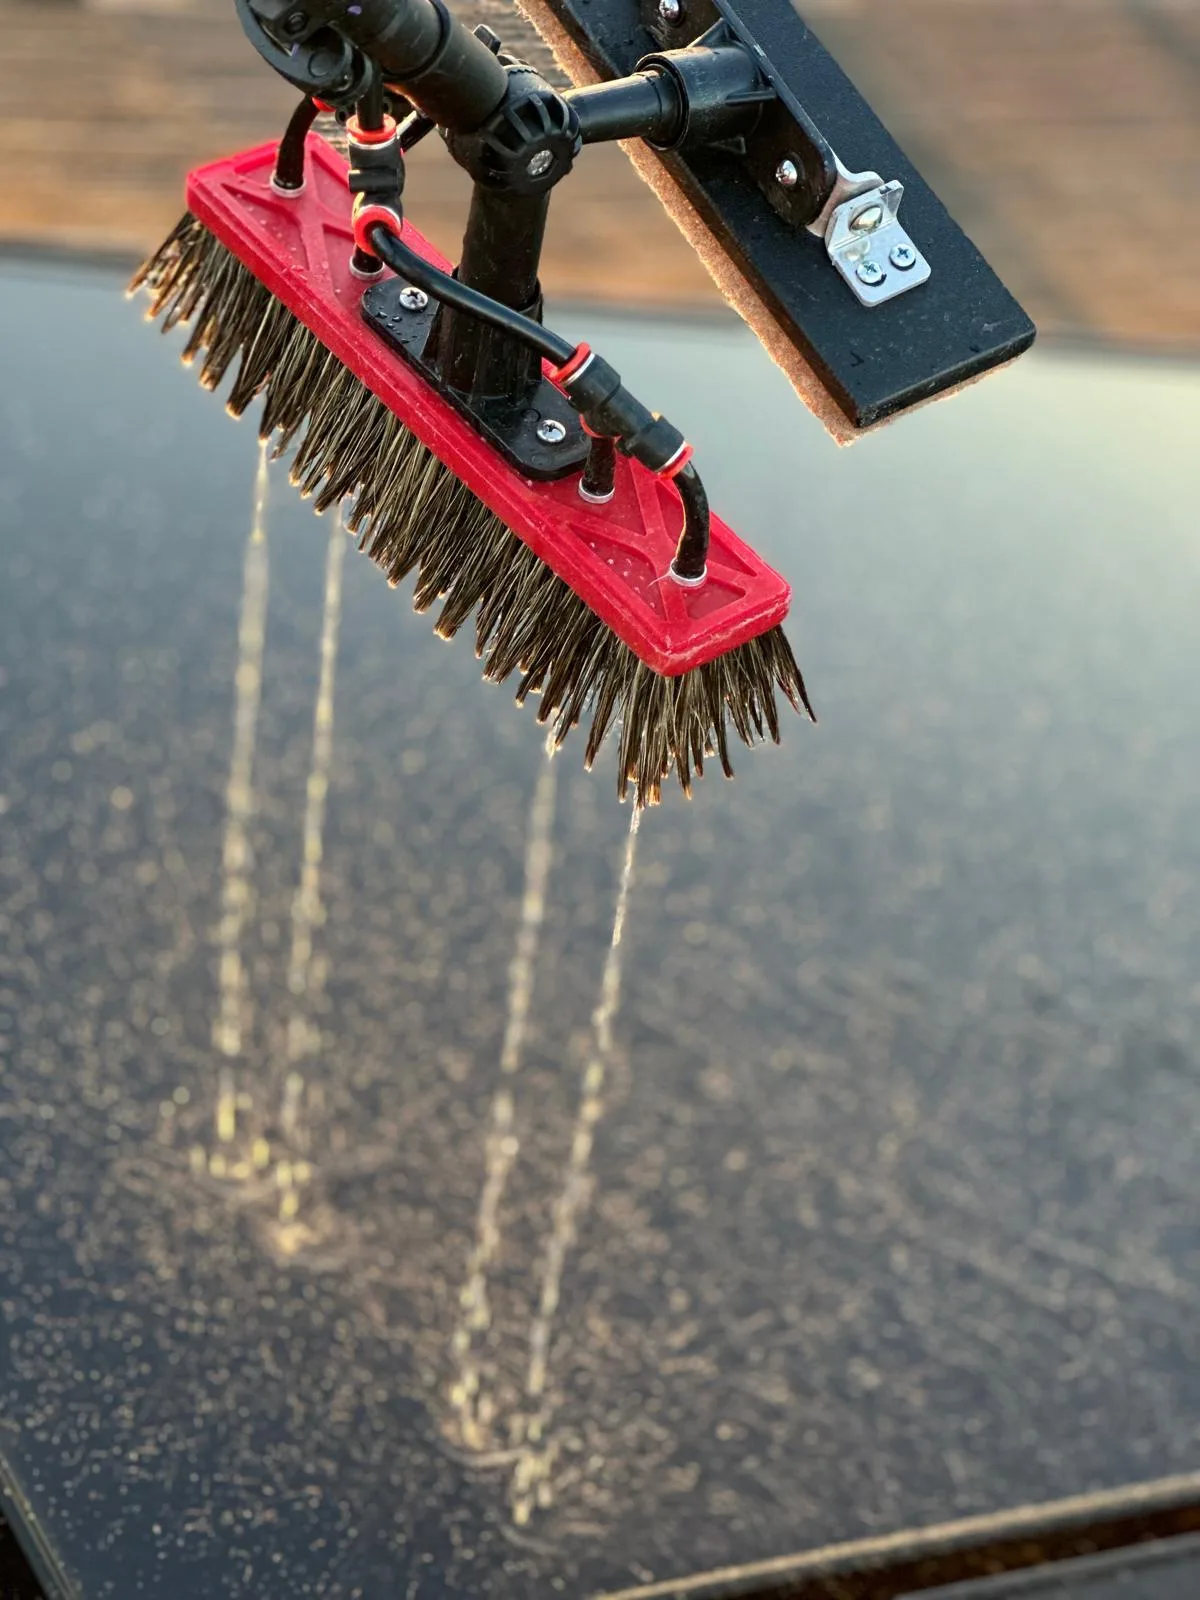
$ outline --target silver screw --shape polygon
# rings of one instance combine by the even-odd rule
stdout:
[[[544,175],[553,164],[553,154],[547,149],[534,154],[527,163],[527,170],[530,175],[536,177]]]
[[[794,161],[789,158],[784,158],[779,163],[775,171],[775,179],[780,186],[790,189],[795,187],[799,179],[799,171]]]
[[[428,295],[420,289],[414,286],[406,286],[400,290],[398,298],[402,307],[409,311],[421,311],[428,305]]]
[[[917,256],[915,249],[910,245],[901,243],[894,246],[890,252],[889,258],[893,266],[900,270],[905,271],[909,270],[916,264]]]
[[[556,419],[549,418],[542,421],[537,428],[537,438],[545,444],[558,444],[564,441],[568,432],[564,423]]]
[[[873,260],[865,260],[857,266],[856,275],[861,282],[869,287],[874,287],[879,285],[885,280],[886,274],[881,266]]]
[[[877,204],[873,204],[856,213],[850,221],[849,226],[854,232],[870,232],[876,230],[883,221],[883,207]]]
[[[682,14],[682,7],[679,0],[659,0],[658,9],[658,14],[661,21],[672,26],[679,22]]]

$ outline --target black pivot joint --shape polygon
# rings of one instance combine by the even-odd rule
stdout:
[[[506,94],[498,107],[482,125],[471,132],[449,131],[445,139],[451,154],[477,184],[516,197],[530,197],[546,193],[569,172],[582,144],[579,121],[570,104],[530,66],[503,58],[507,82]]]

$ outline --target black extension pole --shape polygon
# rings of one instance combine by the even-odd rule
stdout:
[[[540,322],[543,308],[538,273],[550,196],[548,192],[534,196],[512,196],[475,184],[457,277],[463,285]],[[518,396],[535,386],[541,375],[541,361],[537,353],[501,330],[446,306],[440,313],[430,335],[440,371],[447,384],[472,398]]]
[[[358,0],[354,6],[338,5],[334,13],[338,30],[362,49],[376,64],[386,82],[398,84],[412,104],[439,126],[458,131],[470,131],[480,126],[500,104],[507,90],[507,75],[493,50],[450,12],[442,0]]]

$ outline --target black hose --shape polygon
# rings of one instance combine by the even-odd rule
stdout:
[[[367,230],[373,252],[404,281],[423,290],[443,304],[505,332],[560,368],[576,354],[576,347],[541,324],[471,288],[427,262],[381,222]],[[684,509],[684,524],[671,571],[684,582],[698,582],[705,577],[710,520],[707,496],[696,468],[689,462],[674,478]]]
[[[382,79],[377,71],[371,73],[363,95],[356,105],[356,116],[359,126],[366,132],[375,132],[383,129],[385,111],[384,88]]]
[[[709,542],[710,516],[707,495],[696,468],[689,462],[674,478],[684,509],[684,529],[679,541],[671,568],[673,575],[686,582],[697,582],[705,577]]]
[[[584,497],[600,503],[611,498],[615,490],[616,442],[612,437],[593,435],[580,486],[580,490]]]
[[[377,224],[367,231],[374,253],[404,281],[424,290],[433,298],[448,306],[505,332],[560,368],[575,354],[576,346],[528,317],[459,282],[456,278],[432,266],[383,224]]]
[[[276,189],[292,192],[303,190],[305,178],[305,149],[307,136],[314,124],[318,114],[318,107],[307,95],[296,107],[278,148],[272,183]]]

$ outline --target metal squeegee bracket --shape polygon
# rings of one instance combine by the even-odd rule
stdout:
[[[758,127],[741,142],[747,169],[772,209],[792,227],[804,229],[825,241],[829,260],[861,305],[872,309],[927,282],[932,274],[931,264],[898,220],[904,185],[898,179],[885,180],[875,171],[853,172],[843,162],[795,92],[785,73],[772,62],[733,0],[696,0],[695,20],[711,15],[714,23],[696,41],[707,45],[736,44],[750,54],[773,98],[764,103]],[[649,10],[651,0],[643,0],[643,12],[658,37],[673,24],[667,19],[681,15],[676,0],[661,0]]]
[[[933,269],[899,221],[898,213],[905,187],[896,179],[884,184],[875,173],[851,175],[854,186],[847,198],[834,205],[825,222],[823,235],[829,259],[860,302],[867,307],[875,307],[929,281]]]

